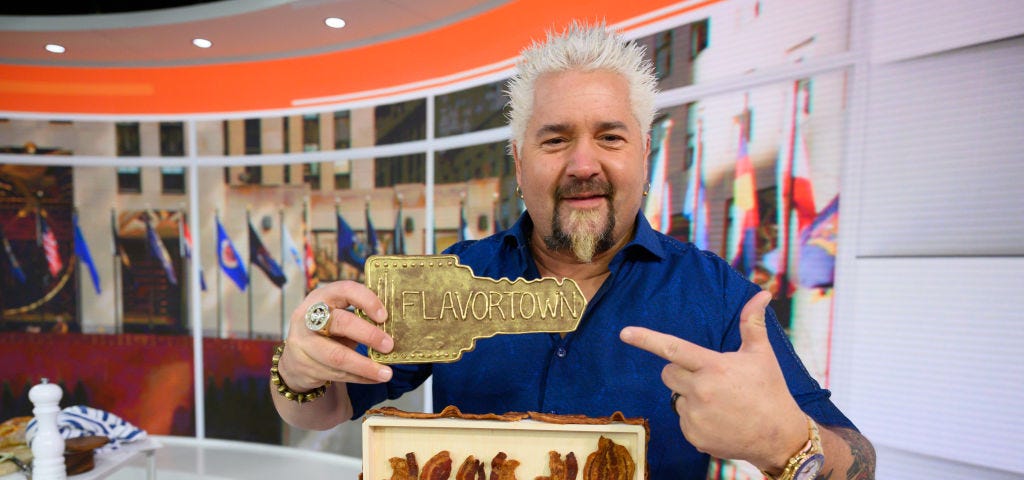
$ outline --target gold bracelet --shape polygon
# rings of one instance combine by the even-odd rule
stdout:
[[[270,374],[271,382],[275,386],[278,393],[290,400],[300,403],[309,402],[325,395],[327,387],[332,383],[328,380],[325,384],[310,391],[301,393],[291,390],[284,382],[279,374],[278,365],[286,343],[283,342],[275,347]]]

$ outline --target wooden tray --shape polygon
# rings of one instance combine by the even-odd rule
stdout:
[[[469,454],[482,461],[486,472],[490,474],[490,462],[500,451],[521,463],[515,472],[517,478],[527,480],[540,476],[549,476],[549,452],[553,450],[561,454],[563,460],[571,451],[576,455],[579,471],[576,479],[581,480],[587,457],[598,449],[598,439],[603,436],[628,449],[636,466],[634,480],[646,480],[646,451],[648,436],[646,421],[642,419],[625,419],[620,413],[606,418],[593,418],[530,413],[498,415],[463,415],[451,406],[439,414],[415,414],[388,408],[369,411],[362,426],[363,454],[363,480],[388,480],[393,473],[388,459],[395,457],[404,458],[407,452],[413,452],[421,469],[428,460],[442,450],[449,450],[452,460],[452,477]]]

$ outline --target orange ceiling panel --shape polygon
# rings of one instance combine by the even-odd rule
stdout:
[[[673,15],[698,8],[716,1],[688,2],[669,0],[562,2],[557,0],[523,0],[511,2],[440,29],[367,46],[316,55],[262,61],[189,66],[100,68],[11,65],[0,66],[0,111],[63,114],[130,115],[176,115],[295,109],[297,100],[344,96],[371,98],[374,90],[419,84],[408,89],[427,88],[439,85],[438,79],[489,66],[498,71],[509,66],[519,50],[551,29],[560,29],[573,19],[617,24],[668,7],[662,16]],[[643,24],[658,20],[647,18]]]

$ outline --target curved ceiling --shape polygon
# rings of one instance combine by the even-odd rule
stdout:
[[[229,0],[143,12],[64,16],[0,16],[0,112],[93,115],[177,115],[278,110],[345,103],[441,86],[509,70],[519,49],[553,28],[559,29],[573,19],[637,26],[704,6],[716,0],[695,1],[659,0],[626,3],[619,0],[570,1],[530,0]],[[323,23],[328,16],[345,19],[346,27],[334,30]],[[62,54],[51,54],[43,48],[48,43],[62,44],[67,50]],[[212,41],[212,48],[199,49],[190,42],[198,36]]]

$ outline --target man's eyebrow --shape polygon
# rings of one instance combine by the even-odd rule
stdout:
[[[570,124],[563,123],[544,124],[535,131],[535,136],[541,136],[549,134],[562,134],[573,131],[573,128]],[[629,129],[626,123],[619,121],[602,121],[595,124],[597,131],[620,130],[627,130]]]
[[[604,122],[597,123],[597,131],[617,130],[628,130],[628,126],[624,122],[618,121],[608,121]]]
[[[558,123],[554,124],[546,124],[537,129],[534,136],[543,136],[549,134],[562,134],[571,131],[572,127],[568,124],[562,123]]]

